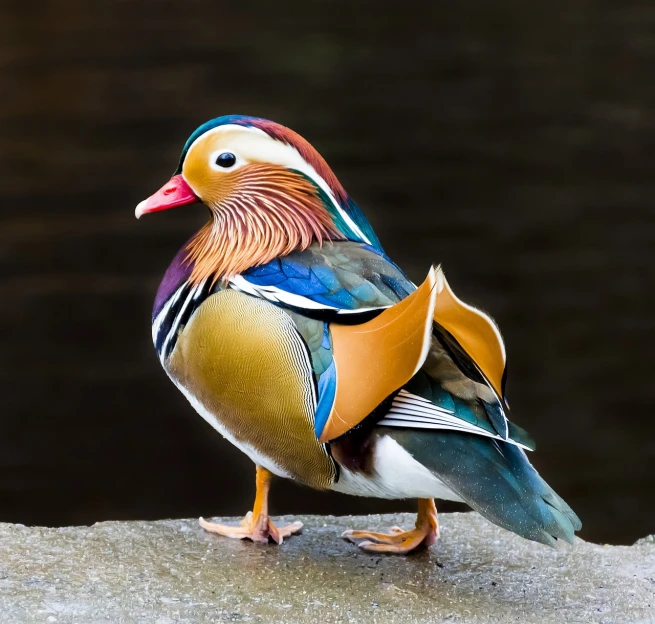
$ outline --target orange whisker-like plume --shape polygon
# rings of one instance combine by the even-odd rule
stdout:
[[[295,172],[279,167],[261,164],[244,167],[230,184],[228,193],[220,194],[209,206],[213,217],[189,243],[186,261],[193,264],[190,280],[194,285],[209,277],[214,281],[230,278],[251,267],[263,264],[293,251],[306,249],[315,241],[343,239],[343,235],[339,232],[313,183]]]

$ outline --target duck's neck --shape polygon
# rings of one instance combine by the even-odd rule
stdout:
[[[264,180],[255,179],[248,185],[244,184],[240,193],[235,193],[209,208],[213,218],[188,242],[186,259],[192,266],[190,280],[194,285],[208,278],[213,280],[228,279],[251,267],[260,265],[296,250],[304,250],[316,241],[339,240],[345,238],[334,221],[315,185],[308,180],[290,172],[276,172]]]
[[[271,224],[263,219],[259,224],[254,218],[250,228],[240,227],[237,220],[227,219],[223,221],[214,218],[206,224],[179,250],[165,273],[157,292],[153,309],[154,319],[166,302],[185,281],[195,285],[208,278],[213,282],[228,279],[254,266],[258,266],[296,250],[304,250],[316,241],[339,240],[345,237],[328,222],[317,219],[273,220]]]

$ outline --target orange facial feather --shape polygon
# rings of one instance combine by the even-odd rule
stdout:
[[[214,281],[232,277],[251,267],[260,265],[296,250],[304,250],[315,241],[336,240],[343,239],[319,196],[317,189],[310,181],[284,167],[267,164],[251,164],[235,171],[205,179],[204,189],[210,189],[211,202],[206,202],[214,216],[189,243],[187,261],[194,264],[189,282],[196,284],[209,277]]]

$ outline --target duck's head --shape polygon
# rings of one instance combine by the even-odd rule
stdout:
[[[305,249],[314,242],[344,239],[360,241],[379,247],[379,243],[369,223],[351,200],[326,162],[308,142],[292,130],[271,121],[247,116],[230,115],[214,119],[198,127],[185,143],[176,173],[161,189],[136,207],[136,216],[200,202],[208,206],[212,218],[188,245],[187,261],[193,264],[192,281],[198,282],[207,277],[225,278],[298,249]]]

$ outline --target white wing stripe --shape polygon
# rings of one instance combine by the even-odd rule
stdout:
[[[398,418],[402,418],[408,420],[420,420],[426,422],[431,422],[437,424],[452,424],[463,427],[475,429],[482,429],[475,425],[456,418],[442,418],[434,417],[418,414],[409,410],[401,410],[391,409],[388,413],[388,415]]]
[[[394,400],[396,401],[409,403],[433,409],[444,411],[448,413],[454,413],[452,410],[438,406],[433,403],[428,399],[413,394],[402,388]]]
[[[455,424],[439,424],[436,427],[434,423],[419,421],[409,421],[415,426],[421,428],[443,429],[463,431],[464,432],[476,433],[500,439],[500,437],[485,430],[462,427]],[[387,417],[378,423],[380,425],[408,427],[407,420],[397,418],[393,414],[391,418]]]
[[[316,302],[306,297],[285,291],[274,286],[261,286],[253,284],[241,275],[238,275],[230,279],[230,285],[235,289],[248,294],[261,297],[269,301],[276,303],[283,303],[300,309],[319,310],[330,310],[334,311],[338,314],[358,314],[376,310],[381,310],[391,306],[384,306],[353,309],[343,309],[333,306]]]
[[[450,425],[475,432],[480,431],[487,431],[487,430],[478,426],[456,418],[431,418],[414,414],[411,412],[405,411],[401,412],[391,409],[387,415],[396,419],[410,421],[410,422],[415,420],[421,422],[432,423],[436,425]]]
[[[417,395],[411,393],[404,389],[401,389],[396,398],[399,399],[411,400],[413,402],[418,403],[422,403],[430,405],[434,407],[434,405],[429,400]]]
[[[465,432],[492,438],[514,444],[527,450],[531,450],[526,446],[509,438],[505,438],[455,416],[453,411],[445,409],[435,405],[428,400],[402,389],[394,399],[391,408],[385,417],[378,424],[383,426],[445,430]]]
[[[528,447],[509,438],[506,440],[485,430],[479,429],[474,432],[468,429],[464,429],[456,426],[448,425],[442,425],[436,426],[430,423],[420,422],[412,422],[409,428],[407,421],[403,421],[392,418],[385,418],[379,422],[378,425],[383,426],[407,428],[446,430],[458,431],[466,433],[474,433],[482,436],[487,437],[513,444],[526,450],[532,450]]]
[[[432,414],[452,415],[455,412],[433,405],[417,404],[410,401],[399,399],[395,399],[392,404],[395,407],[405,407],[406,409],[410,409]]]
[[[481,434],[488,433],[491,435],[496,435],[484,430],[476,427],[472,427],[451,422],[443,422],[420,419],[409,418],[405,416],[394,414],[388,414],[385,418],[405,423],[405,426],[411,428],[414,423],[421,424],[435,429],[448,428],[455,428],[462,431]]]
[[[449,424],[454,421],[443,418],[439,418],[435,417],[417,414],[413,412],[404,410],[391,409],[387,415],[391,415],[395,418],[411,421],[414,420],[418,420],[426,422]]]

